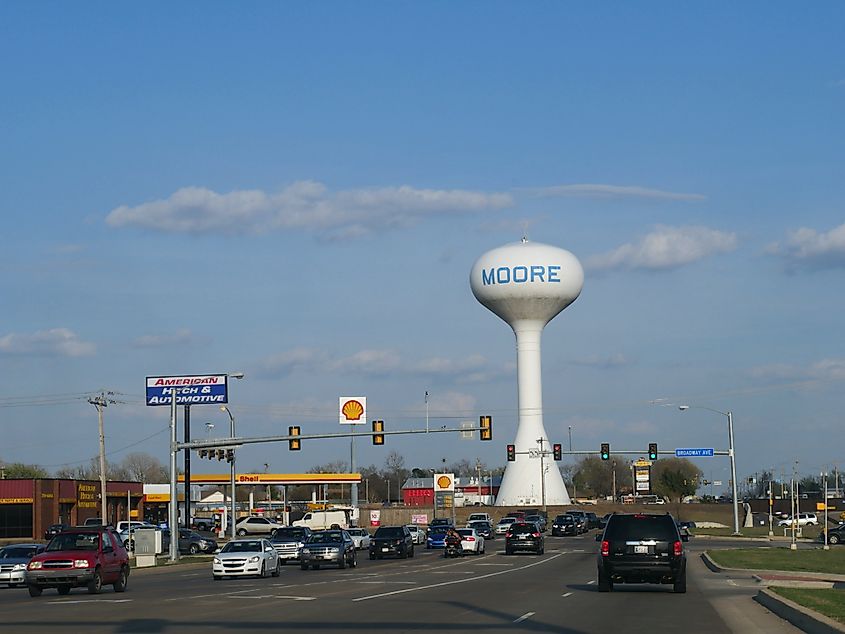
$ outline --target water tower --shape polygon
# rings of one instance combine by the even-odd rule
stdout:
[[[484,254],[475,262],[470,275],[471,288],[478,301],[510,325],[516,337],[518,385],[518,424],[515,444],[517,453],[515,462],[508,462],[496,502],[497,506],[537,505],[541,503],[544,488],[546,505],[570,505],[571,501],[556,463],[547,458],[544,462],[548,467],[544,478],[541,472],[541,460],[522,453],[541,448],[550,451],[551,447],[543,423],[540,343],[542,331],[546,324],[578,297],[583,287],[584,274],[580,263],[571,252],[548,245],[523,241],[493,249]]]

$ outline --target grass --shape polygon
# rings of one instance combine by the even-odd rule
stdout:
[[[771,590],[787,599],[818,612],[841,623],[845,623],[845,591],[833,589],[815,589],[772,587]]]
[[[792,550],[788,548],[778,547],[774,548],[732,549],[708,551],[708,555],[721,567],[757,570],[774,570],[790,572],[813,572],[842,574],[845,569],[845,548],[831,548],[828,552],[821,549],[812,549]]]
[[[699,528],[693,529],[693,534],[721,536],[732,536],[733,530],[731,521],[731,528]],[[764,526],[756,526],[749,528],[740,528],[743,537],[768,537],[768,523]],[[820,527],[814,526],[806,526],[800,538],[815,539],[821,531]],[[773,526],[773,534],[778,537],[784,537],[784,531],[783,527]],[[787,533],[787,537],[791,536],[791,533]]]

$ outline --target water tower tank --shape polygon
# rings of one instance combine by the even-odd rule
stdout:
[[[551,446],[543,425],[541,363],[540,345],[542,331],[546,324],[578,297],[583,287],[583,270],[577,258],[570,252],[553,246],[523,241],[496,248],[482,255],[473,266],[470,276],[471,289],[478,301],[510,325],[516,337],[518,378],[518,426],[515,440],[517,460],[508,463],[496,501],[497,506],[530,505],[559,505],[571,503],[558,468],[548,455],[541,460],[528,454],[538,451],[551,451]],[[540,465],[548,467],[544,473]]]

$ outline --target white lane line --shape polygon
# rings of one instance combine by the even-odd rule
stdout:
[[[382,580],[376,581],[359,581],[356,583],[363,584],[395,584],[416,585],[418,582],[410,581],[404,581]]]
[[[535,612],[529,612],[525,614],[514,620],[513,623],[521,623],[535,614]]]
[[[509,573],[528,569],[554,560],[561,555],[557,554],[542,560],[517,568],[511,568],[507,570],[502,570],[468,578],[464,578],[405,589],[352,599],[352,602],[358,602],[395,595],[441,587],[489,578]]]
[[[47,602],[48,604],[57,605],[77,604],[94,603],[123,603],[132,602],[132,599],[87,599],[83,600],[56,600]]]
[[[481,566],[487,566],[506,567],[510,567],[514,564],[508,563],[478,563],[474,565]]]
[[[594,580],[591,580],[587,581],[588,586],[589,585],[594,584],[597,582]]]
[[[568,592],[564,594],[561,596],[565,598],[570,596],[574,593],[570,592]]]

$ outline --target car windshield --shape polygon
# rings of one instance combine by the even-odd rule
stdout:
[[[100,533],[61,533],[53,538],[47,547],[47,551],[64,551],[69,550],[92,551],[97,551],[99,547],[100,537]]]
[[[533,533],[537,531],[537,527],[532,524],[514,524],[510,529],[512,533],[517,534],[529,533]]]
[[[376,531],[375,536],[377,538],[389,538],[398,539],[402,538],[404,534],[401,528],[395,527],[381,527]]]
[[[283,528],[281,529],[277,529],[273,537],[273,541],[289,541],[293,540],[300,541],[304,540],[307,532],[304,528]]]
[[[254,552],[262,552],[262,547],[261,542],[257,540],[242,541],[238,540],[227,543],[220,552],[227,553]]]
[[[20,559],[31,558],[36,553],[37,547],[35,546],[8,546],[0,550],[0,559]]]
[[[673,542],[678,539],[677,530],[674,520],[669,516],[627,515],[617,515],[610,519],[606,532],[605,539],[610,540],[653,540],[669,542]]]
[[[307,543],[311,544],[320,543],[342,543],[343,537],[341,533],[336,531],[328,532],[330,531],[323,531],[319,532],[315,532],[308,538]]]

